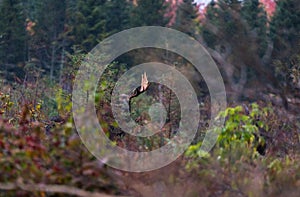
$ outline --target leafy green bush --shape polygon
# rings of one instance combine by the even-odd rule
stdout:
[[[223,128],[215,128],[220,134],[218,138],[217,144],[217,148],[219,148],[219,156],[223,157],[228,154],[232,153],[232,150],[241,150],[238,160],[243,154],[248,153],[250,157],[255,156],[258,150],[258,147],[264,146],[265,142],[264,138],[261,137],[260,130],[268,131],[268,126],[264,122],[260,120],[260,117],[270,112],[270,108],[262,108],[261,110],[257,104],[253,103],[251,106],[251,112],[241,106],[239,106],[232,108],[228,108],[223,112],[218,115],[227,119]]]
[[[244,106],[230,107],[219,114],[219,117],[225,117],[227,122],[221,127],[213,128],[220,133],[216,144],[210,153],[201,151],[201,142],[189,147],[185,154],[188,161],[186,166],[189,171],[195,172],[198,176],[194,181],[203,183],[207,189],[206,195],[218,196],[222,193],[222,196],[296,196],[299,194],[300,172],[299,163],[300,159],[299,152],[295,150],[299,147],[299,142],[295,135],[293,123],[287,121],[269,107],[261,107],[255,103],[248,108],[245,104]],[[263,156],[259,154],[261,146],[268,151]],[[293,151],[286,151],[287,147],[291,148],[290,144],[296,144]],[[277,154],[283,151],[287,154]]]
[[[212,128],[219,134],[216,145],[213,152],[218,158],[225,158],[229,157],[233,162],[240,159],[242,156],[252,158],[258,156],[258,148],[264,147],[265,143],[265,139],[260,135],[260,130],[268,131],[268,125],[260,119],[262,117],[270,112],[270,108],[264,108],[260,109],[256,103],[251,104],[251,111],[246,107],[241,106],[231,107],[220,113],[217,119],[222,117],[226,119],[224,126],[215,128]],[[197,144],[190,146],[186,153],[187,156],[190,157],[208,156],[208,153],[201,152],[201,142]]]

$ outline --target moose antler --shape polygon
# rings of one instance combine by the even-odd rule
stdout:
[[[149,82],[148,82],[146,73],[145,71],[143,75],[142,73],[141,85],[140,92],[141,92],[145,91],[148,87],[149,86]]]
[[[145,71],[143,75],[142,73],[141,84],[142,85],[134,89],[132,93],[130,94],[129,99],[129,110],[131,113],[131,104],[130,106],[131,100],[132,98],[136,97],[142,93],[147,90],[150,84],[148,81],[147,76]]]

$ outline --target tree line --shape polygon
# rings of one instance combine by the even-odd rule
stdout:
[[[102,40],[110,35],[129,28],[149,25],[166,26],[171,27],[188,34],[198,40],[205,46],[219,66],[230,91],[234,92],[233,98],[240,98],[244,96],[245,86],[250,85],[255,81],[271,84],[275,90],[294,90],[299,87],[299,56],[300,8],[296,0],[282,0],[276,1],[276,10],[271,16],[267,14],[263,4],[258,0],[213,0],[205,7],[204,17],[199,16],[199,6],[192,0],[176,1],[175,17],[170,15],[175,7],[169,1],[161,0],[144,1],[140,0],[47,0],[3,0],[0,6],[0,64],[1,76],[8,81],[15,81],[16,77],[22,80],[28,71],[36,70],[49,78],[50,82],[61,82],[65,71],[73,67],[72,56],[79,54],[86,54]]]

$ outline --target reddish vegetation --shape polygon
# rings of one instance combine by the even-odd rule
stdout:
[[[182,2],[182,0],[166,0],[167,3],[170,3],[170,9],[168,13],[166,13],[166,17],[170,17],[170,21],[168,25],[171,26],[173,24],[174,24],[176,16],[176,12],[178,7]],[[206,4],[204,3],[197,3],[197,7],[199,11],[199,19],[203,18],[205,13],[206,8]]]
[[[176,15],[177,8],[178,6],[182,1],[183,0],[166,0],[167,3],[170,3],[170,8],[169,12],[166,13],[166,17],[169,17],[170,19],[170,21],[168,25],[172,26],[170,25],[174,24]]]
[[[166,0],[166,2],[170,3],[170,10],[167,14],[166,12],[166,16],[171,18],[169,24],[167,24],[171,26],[175,22],[176,12],[179,4],[182,3],[182,0]],[[263,4],[266,11],[269,17],[272,16],[276,8],[276,2],[273,0],[261,0],[259,1]],[[206,8],[206,4],[204,3],[198,3],[197,5],[199,12],[199,18],[201,19],[205,17]]]
[[[273,0],[260,0],[261,3],[264,4],[266,12],[267,12],[268,16],[272,16],[276,8],[276,2]]]

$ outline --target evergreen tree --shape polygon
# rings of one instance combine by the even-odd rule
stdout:
[[[110,35],[114,33],[116,33],[126,29],[127,28],[129,28],[130,16],[130,11],[132,8],[132,4],[125,0],[110,0],[105,3],[105,32],[106,32]]]
[[[257,0],[246,0],[242,1],[234,0],[220,0],[216,2],[212,1],[208,6],[206,14],[206,22],[203,28],[203,37],[205,41],[208,46],[214,49],[218,45],[225,42],[230,43],[234,47],[239,44],[239,40],[249,40],[248,46],[253,48],[251,50],[257,54],[258,54],[261,59],[265,55],[267,48],[268,43],[267,42],[268,37],[267,33],[268,31],[267,24],[268,26],[267,16],[265,11],[261,3]]]
[[[251,32],[257,35],[257,39],[258,51],[259,56],[262,57],[265,53],[267,46],[267,14],[259,0],[244,0],[242,10],[241,12],[242,16],[246,21],[249,26]]]
[[[197,21],[198,15],[198,9],[196,3],[195,4],[194,0],[184,0],[178,7],[176,13],[176,17],[175,22],[173,26],[173,28],[192,36],[195,35],[196,31],[197,23],[200,21]]]
[[[214,49],[218,39],[216,35],[207,27],[208,22],[209,24],[218,25],[218,13],[219,11],[214,0],[213,0],[209,3],[211,4],[208,4],[207,9],[205,14],[206,22],[204,20],[204,23],[202,27],[202,32],[203,41],[205,42],[204,44],[213,49]]]
[[[242,0],[223,0],[224,3],[230,7],[234,9],[239,9],[240,7],[240,3],[241,5]]]
[[[36,4],[35,8],[34,13],[37,13],[34,19],[36,22],[36,33],[31,37],[30,44],[30,50],[31,58],[39,59],[40,66],[50,74],[50,80],[52,81],[56,75],[57,76],[60,71],[59,67],[61,66],[62,62],[64,47],[64,41],[63,32],[65,31],[66,15],[66,0],[41,0],[39,4]]]
[[[164,26],[169,23],[169,19],[165,17],[166,9],[167,11],[168,6],[165,1],[166,0],[136,0],[137,4],[133,9],[131,13],[131,18],[130,23],[131,27],[146,26]]]
[[[297,0],[282,0],[277,2],[277,6],[273,17],[271,23],[271,35],[274,42],[274,48],[272,56],[275,76],[284,84],[287,93],[294,89],[297,85],[296,78],[297,74],[294,73],[299,72],[299,57],[300,51],[299,47],[300,43],[300,6]],[[294,90],[296,92],[300,90]]]
[[[104,3],[107,1],[103,0],[87,0],[89,1],[83,0],[78,0],[75,8],[73,13],[71,13],[70,20],[70,25],[72,29],[73,44],[77,46],[82,50],[87,53],[94,47],[96,46],[99,41],[106,37],[105,28],[106,21],[105,20],[105,13],[106,15]]]
[[[15,64],[20,62],[24,62],[26,59],[26,53],[25,46],[26,36],[25,23],[26,19],[23,11],[22,1],[18,0],[3,0],[0,6],[0,19],[1,17],[0,26],[0,64]]]
[[[235,16],[232,11],[237,12],[235,13],[240,13],[241,7],[241,2],[237,0],[220,0],[216,2],[212,1],[207,8],[206,19],[206,23],[203,28],[203,36],[204,40],[208,46],[214,49],[218,43],[222,43],[222,40],[228,42],[236,42],[236,39],[238,39],[241,28],[244,28],[241,26],[239,26],[239,16]],[[214,31],[217,29],[212,29],[213,26],[217,28],[219,34],[222,34],[222,36],[218,35]]]
[[[271,34],[274,41],[274,58],[287,58],[298,50],[299,52],[300,36],[300,6],[298,0],[282,0],[277,2],[277,7],[271,22]]]
[[[225,79],[229,86],[236,94],[233,99],[241,97],[246,86],[252,84],[247,82],[255,81],[262,82],[260,86],[265,87],[267,83],[275,88],[278,92],[279,89],[284,106],[287,107],[287,100],[280,82],[275,77],[274,72],[267,67],[271,56],[272,43],[268,42],[268,47],[265,47],[264,43],[261,43],[266,36],[258,34],[260,32],[265,33],[264,26],[265,21],[264,17],[260,18],[259,9],[250,10],[253,8],[258,8],[257,1],[252,3],[248,1],[241,2],[237,0],[218,0],[217,2],[209,5],[207,12],[207,17],[203,29],[203,38],[214,59],[221,65],[220,67],[225,75]]]

